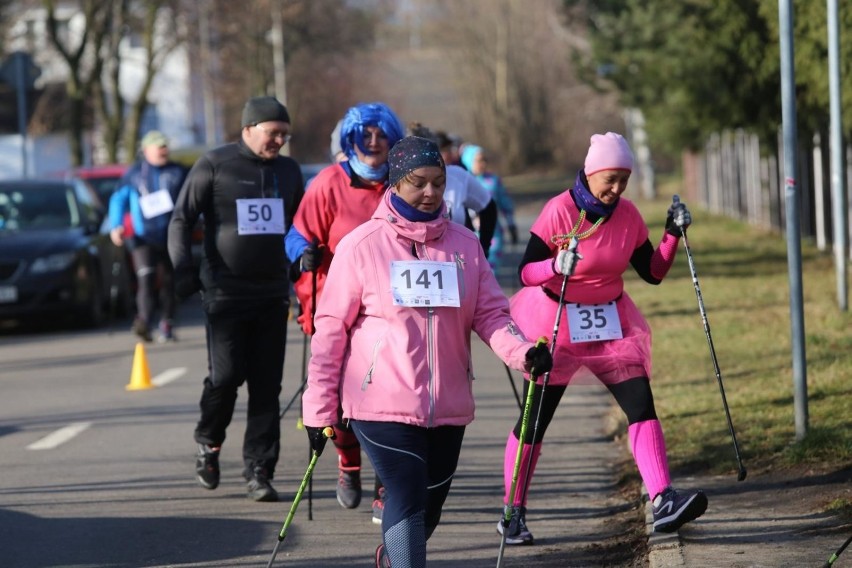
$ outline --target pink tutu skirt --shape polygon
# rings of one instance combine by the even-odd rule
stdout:
[[[567,310],[563,308],[554,354],[554,365],[549,377],[549,384],[556,385],[603,383],[607,385],[642,376],[650,378],[651,364],[651,332],[648,323],[625,291],[616,302],[623,337],[619,339],[578,343],[571,343]],[[527,338],[532,341],[544,336],[551,342],[558,302],[544,294],[540,287],[524,287],[510,298],[510,306],[513,319]]]

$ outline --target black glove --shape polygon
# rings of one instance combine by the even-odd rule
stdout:
[[[514,245],[518,244],[518,230],[516,225],[512,224],[508,226],[508,230],[510,234],[511,242]]]
[[[539,341],[536,345],[528,350],[525,356],[525,363],[524,367],[526,371],[536,376],[540,376],[552,370],[553,362],[547,343]]]
[[[181,268],[176,270],[174,276],[174,282],[175,294],[180,301],[185,300],[202,289],[202,284],[198,274],[197,268],[193,266]]]
[[[691,214],[684,204],[680,201],[679,197],[675,194],[673,201],[668,210],[665,229],[670,235],[677,237],[682,237],[683,231],[691,225],[692,221]]]
[[[311,449],[319,457],[323,452],[328,439],[333,439],[337,436],[331,426],[321,427],[317,427],[305,426],[306,431],[308,436]]]
[[[323,249],[316,241],[305,248],[302,254],[300,263],[302,272],[311,272],[317,270],[321,265],[323,257]]]

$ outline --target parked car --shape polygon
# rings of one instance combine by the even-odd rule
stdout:
[[[81,184],[70,181],[45,179],[36,180],[0,181],[0,320],[17,320],[24,323],[43,317],[61,317],[86,326],[100,326],[111,311],[128,312],[132,307],[129,272],[124,255],[116,253],[108,235],[99,230],[102,218],[92,194]]]
[[[307,164],[300,164],[305,189],[308,189],[309,184],[320,171],[331,164],[329,163],[311,163]]]
[[[91,187],[99,197],[99,207],[103,207],[104,213],[108,207],[110,197],[117,187],[119,182],[124,174],[129,168],[129,165],[119,164],[110,164],[108,165],[92,166],[75,168],[65,173],[66,179],[80,179]]]

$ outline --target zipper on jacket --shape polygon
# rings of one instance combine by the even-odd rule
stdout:
[[[435,407],[434,396],[434,355],[433,320],[434,308],[430,306],[428,309],[427,324],[427,361],[429,372],[429,427],[433,427]]]
[[[380,346],[382,342],[381,339],[374,344],[371,360],[371,363],[366,375],[362,384],[361,390],[364,391],[366,390],[368,385],[372,382],[372,377],[376,364],[378,352]]]
[[[461,257],[460,253],[457,250],[454,254],[455,262],[456,262],[459,274],[459,289],[460,297],[464,298],[466,289],[465,282],[464,273],[464,269],[465,261]]]
[[[419,245],[420,251],[421,252],[417,255],[419,259],[424,260],[429,260],[429,257],[427,248],[425,243],[415,243],[415,245]]]

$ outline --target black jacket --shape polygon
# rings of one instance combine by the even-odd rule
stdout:
[[[175,268],[179,295],[185,296],[194,291],[188,288],[186,282],[190,280],[201,286],[205,305],[222,302],[284,298],[289,297],[288,262],[284,246],[284,234],[237,235],[237,199],[278,197],[283,199],[285,231],[289,228],[304,192],[302,174],[297,162],[290,158],[281,156],[268,160],[258,157],[241,140],[206,152],[193,166],[181,190],[169,225],[168,246],[170,257]],[[191,232],[201,214],[204,222],[204,241],[199,275],[193,265],[190,243]]]

